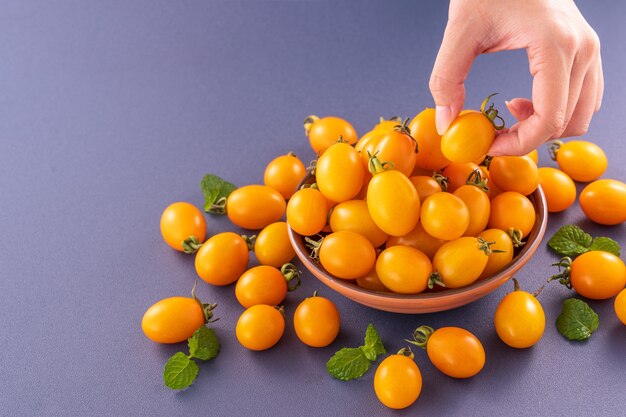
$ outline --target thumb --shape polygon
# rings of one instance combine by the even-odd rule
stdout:
[[[440,48],[430,78],[429,87],[436,106],[436,127],[439,134],[443,134],[448,128],[452,120],[456,118],[463,107],[465,92],[464,82],[474,60],[479,53],[479,43],[477,39],[476,29],[469,28],[467,20],[455,19],[448,21]]]

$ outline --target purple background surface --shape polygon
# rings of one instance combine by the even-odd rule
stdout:
[[[0,11],[0,371],[0,416],[164,415],[271,416],[364,415],[623,415],[626,408],[626,328],[617,322],[611,301],[590,303],[600,316],[600,328],[587,343],[569,343],[553,327],[562,303],[572,293],[553,283],[540,296],[549,322],[540,344],[526,351],[508,348],[496,337],[491,320],[499,299],[512,289],[509,283],[476,303],[448,312],[416,316],[375,311],[340,297],[306,273],[302,287],[284,303],[289,317],[299,301],[317,289],[336,303],[342,314],[342,331],[333,345],[322,349],[310,349],[297,341],[289,320],[285,336],[273,350],[257,353],[244,350],[235,339],[234,326],[242,309],[233,296],[234,287],[212,288],[201,283],[197,294],[204,300],[219,303],[215,328],[223,347],[217,359],[200,365],[200,375],[191,389],[177,393],[162,386],[162,367],[169,356],[186,345],[159,346],[144,338],[139,323],[145,309],[160,298],[188,294],[196,277],[192,258],[174,252],[161,241],[158,224],[161,211],[171,202],[182,200],[201,206],[200,178],[209,171],[241,185],[261,182],[264,166],[275,156],[293,150],[306,161],[314,158],[300,124],[308,114],[343,116],[362,134],[382,115],[412,116],[432,102],[426,85],[446,22],[447,2],[316,2],[6,1]],[[389,351],[397,351],[418,324],[465,326],[482,340],[487,354],[487,365],[477,377],[460,381],[443,376],[430,364],[424,351],[415,352],[425,383],[419,400],[408,410],[393,413],[378,402],[372,389],[373,369],[360,379],[349,383],[333,380],[325,371],[325,362],[339,347],[359,345],[368,322],[376,325]],[[603,105],[586,136],[606,149],[610,163],[605,177],[625,180],[626,85],[623,81],[626,3],[579,2],[583,13],[602,39],[606,87]],[[500,91],[499,101],[529,94],[531,83],[524,51],[480,56],[467,80],[467,105],[476,107],[487,93]],[[589,223],[577,205],[562,214],[550,216],[548,236],[563,224],[577,223],[591,233],[613,237],[626,247],[626,225],[606,229]],[[525,289],[536,290],[555,270],[549,265],[558,258],[543,245],[518,277]],[[235,229],[225,218],[208,218],[210,233]],[[544,146],[541,150],[541,164],[552,166]]]

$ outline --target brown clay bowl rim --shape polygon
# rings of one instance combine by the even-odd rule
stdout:
[[[429,306],[423,311],[439,311],[453,308],[471,302],[489,293],[508,280],[529,260],[541,243],[547,227],[547,204],[543,190],[539,187],[528,196],[533,204],[536,215],[535,223],[523,247],[507,266],[495,274],[464,287],[453,289],[447,289],[437,292],[431,292],[415,294],[404,294],[375,291],[362,288],[350,281],[335,277],[329,273],[319,264],[310,259],[304,243],[303,237],[288,227],[289,237],[298,257],[309,271],[326,285],[331,287],[335,285],[343,288],[349,293],[363,294],[370,302],[374,299],[378,301],[388,300],[392,302],[397,301],[409,301],[413,307],[418,307],[421,301],[428,301]],[[432,301],[437,300],[442,303],[449,299],[454,305],[441,308],[433,308]],[[313,176],[308,173],[299,186],[312,182]],[[466,295],[470,298],[464,302],[458,302],[458,296]],[[387,311],[400,311],[394,308]],[[380,309],[387,310],[383,307],[373,307]],[[351,297],[345,294],[341,294],[350,299]],[[402,308],[402,310],[410,310],[410,308]],[[324,276],[324,281],[318,275]],[[362,301],[353,300],[363,304]]]

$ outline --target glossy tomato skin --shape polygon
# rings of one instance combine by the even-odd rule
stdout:
[[[185,341],[192,336],[195,331],[200,327],[205,324],[205,318],[203,310],[199,302],[193,298],[185,297],[172,297],[159,301],[150,307],[145,313],[142,319],[142,329],[147,338],[155,342],[166,344],[177,343]]]
[[[321,193],[328,199],[337,203],[352,199],[358,194],[362,187],[364,181],[365,169],[362,165],[358,152],[351,146],[346,143],[336,143],[331,146],[321,155],[317,161],[315,171],[317,185]]]
[[[482,344],[477,337],[467,330],[457,327],[444,327],[438,329],[430,335],[427,344],[427,354],[434,366],[444,374],[454,378],[469,378],[479,373],[485,365],[485,352]]]
[[[487,229],[478,235],[486,241],[495,243],[489,247],[492,249],[491,255],[489,255],[487,263],[483,272],[480,276],[479,279],[485,278],[502,270],[507,265],[510,263],[514,255],[514,248],[512,240],[509,234],[502,230],[498,229]]]
[[[286,222],[276,222],[267,226],[260,232],[255,240],[254,251],[257,259],[261,264],[273,266],[278,268],[292,260],[295,256],[295,252],[290,242],[288,234],[288,227]]]
[[[489,218],[491,205],[487,193],[478,187],[473,185],[466,185],[458,188],[453,194],[461,199],[465,204],[469,212],[469,223],[467,228],[463,234],[463,236],[476,236],[486,228]]]
[[[235,295],[240,304],[246,309],[256,304],[279,305],[284,299],[288,290],[286,280],[280,270],[275,267],[267,265],[260,265],[249,269],[243,273],[237,281],[235,288]]]
[[[572,288],[578,293],[586,298],[598,300],[611,298],[615,296],[623,289],[626,284],[626,267],[620,258],[610,253],[601,251],[591,251],[581,254],[572,262],[571,267],[570,277]]]
[[[457,189],[462,186],[467,184],[467,181],[471,173],[480,168],[476,163],[472,162],[465,163],[451,163],[444,168],[442,175],[447,178],[448,184],[447,192],[453,193]]]
[[[511,228],[513,228],[521,231],[524,237],[529,235],[534,225],[536,218],[536,214],[535,209],[531,201],[525,196],[517,192],[511,191],[505,192],[498,195],[491,200],[491,210],[488,225],[489,228],[495,228],[507,231]]]
[[[436,251],[447,241],[436,238],[428,234],[420,222],[419,222],[413,230],[406,235],[398,237],[390,237],[385,244],[386,249],[392,246],[408,246],[416,248],[428,256],[428,258],[432,260]]]
[[[418,193],[408,177],[402,173],[392,169],[375,174],[368,184],[367,197],[367,204],[370,215],[378,227],[387,234],[393,236],[402,236],[407,234],[415,227],[419,220],[421,206]]]
[[[318,296],[313,296],[304,300],[299,304],[294,313],[294,327],[297,337],[305,344],[312,347],[324,347],[330,345],[336,338],[340,329],[340,314],[337,308],[333,302],[326,298]]]
[[[408,177],[412,183],[418,193],[421,203],[429,196],[435,193],[443,191],[440,184],[431,176],[425,176],[420,175]]]
[[[360,154],[364,169],[368,169],[369,163],[369,156],[376,155],[379,160],[383,162],[390,162],[394,164],[394,168],[408,176],[410,176],[414,168],[417,155],[415,150],[416,146],[412,138],[404,133],[392,129],[387,131],[380,130],[364,143],[360,150]]]
[[[528,195],[535,191],[539,183],[539,175],[536,163],[530,158],[526,156],[500,156],[493,157],[489,165],[489,172],[491,180],[497,187],[503,191],[515,191],[524,195]]]
[[[496,309],[494,317],[494,323],[496,332],[501,340],[506,344],[515,348],[527,348],[536,344],[541,338],[545,329],[545,313],[540,303],[534,295],[524,291],[516,290],[503,297]]]
[[[388,240],[389,235],[382,231],[376,224],[369,213],[367,203],[363,200],[350,200],[338,204],[334,207],[330,215],[329,223],[333,232],[348,230],[358,233],[367,238],[375,248],[380,246]]]
[[[614,307],[616,314],[618,318],[622,324],[626,325],[626,288],[617,295],[614,301]]]
[[[274,307],[262,304],[258,304],[248,308],[242,313],[237,322],[236,327],[236,336],[240,344],[246,348],[255,351],[259,351],[266,350],[274,346],[281,338],[284,332],[285,324],[284,316]]]
[[[588,184],[582,191],[579,199],[580,205],[583,211],[588,218],[596,223],[604,225],[615,225],[620,224],[626,221],[626,184],[620,181],[609,179],[601,179]]]
[[[431,170],[437,170],[442,169],[451,162],[443,155],[441,148],[441,137],[438,133],[435,124],[435,108],[426,108],[412,119],[409,125],[410,130],[412,135],[418,143],[418,152],[415,163],[416,167]]]
[[[241,274],[245,271],[249,260],[249,251],[247,243],[241,236],[231,232],[224,232],[215,235],[208,239],[200,248],[196,254],[195,261],[195,269],[199,276],[206,282],[213,285],[222,286],[230,284],[237,280]]]
[[[562,171],[551,167],[540,167],[538,171],[540,179],[540,184],[545,195],[547,206],[549,212],[560,212],[566,210],[575,202],[577,193],[574,181],[566,174]]]
[[[418,398],[421,392],[422,386],[422,375],[417,365],[413,359],[407,356],[399,354],[394,354],[385,358],[378,366],[374,378],[374,389],[377,397],[381,403],[390,408],[395,409],[403,409],[414,403]]]
[[[391,292],[382,282],[378,276],[376,272],[376,268],[375,267],[365,275],[356,279],[357,284],[359,287],[373,291],[386,292]]]
[[[287,205],[286,212],[286,217],[288,225],[297,233],[304,236],[309,236],[319,233],[326,226],[329,208],[327,201],[321,193],[316,188],[304,188],[299,190],[292,196]]]
[[[278,191],[285,199],[289,199],[297,189],[298,186],[306,175],[307,171],[302,161],[292,153],[279,156],[272,160],[266,167],[264,174],[264,184]]]
[[[488,256],[479,247],[478,239],[474,237],[461,237],[445,243],[437,250],[433,259],[433,267],[435,271],[439,273],[441,278],[444,283],[446,288],[459,288],[471,284],[479,278],[485,269],[488,260]]]
[[[234,190],[227,199],[226,208],[228,217],[232,223],[242,228],[254,230],[261,229],[274,222],[278,221],[285,213],[286,203],[284,198],[279,192],[272,188],[264,185],[247,185]]]
[[[443,192],[433,194],[425,199],[421,207],[421,223],[428,234],[438,239],[447,240],[452,240],[462,236],[466,231],[470,223],[470,213],[468,208],[462,199],[451,193]]]
[[[355,144],[358,138],[357,133],[352,125],[342,118],[331,116],[315,119],[306,132],[310,142],[311,147],[318,156],[323,154],[327,148],[334,144],[340,137],[349,144]]]
[[[472,162],[484,158],[495,138],[495,130],[493,125],[489,119],[483,114],[479,112],[468,112],[458,116],[451,124],[441,139],[441,149],[444,156],[449,160],[456,163],[463,163]]]
[[[370,241],[366,238],[359,234],[351,231],[340,231],[331,233],[324,238],[319,249],[319,260],[323,267],[330,273],[338,278],[349,279],[355,279],[368,273],[374,265],[376,257],[376,252]]]
[[[191,236],[195,236],[200,243],[204,242],[206,235],[206,223],[202,212],[192,204],[184,202],[177,202],[168,206],[164,211],[160,220],[160,228],[163,239],[169,246],[178,251],[184,252],[182,244],[183,241]]]
[[[608,160],[603,150],[597,145],[591,142],[579,140],[573,140],[565,143],[560,146],[556,154],[556,160],[561,170],[570,176],[573,180],[581,182],[589,182],[598,179],[605,171],[608,165]]]
[[[537,166],[539,161],[538,162],[539,156],[538,158],[538,153],[537,149],[535,149],[533,150],[527,154],[525,156],[529,157]]]
[[[412,247],[404,246],[392,246],[382,251],[379,255],[376,261],[376,274],[385,287],[396,293],[409,294],[416,294],[422,292],[426,289],[428,283],[429,277],[433,270],[432,264],[429,258],[422,252]]]

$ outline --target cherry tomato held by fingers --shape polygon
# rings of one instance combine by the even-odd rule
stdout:
[[[490,246],[491,250],[491,253],[488,258],[485,268],[479,279],[485,278],[501,270],[510,263],[514,255],[514,248],[512,239],[510,235],[504,231],[499,229],[487,229],[479,234],[479,236],[488,242],[495,242]]]
[[[447,240],[452,240],[462,236],[466,231],[470,223],[470,212],[463,200],[455,195],[446,192],[436,193],[426,198],[421,206],[421,223],[428,234],[438,239]]]
[[[429,283],[429,278],[433,269],[430,259],[422,252],[412,247],[404,246],[392,246],[382,251],[379,255],[376,261],[376,274],[385,287],[396,293],[411,294],[416,294],[424,291],[427,287]]]
[[[572,179],[562,171],[551,167],[540,167],[538,171],[540,179],[540,184],[544,192],[546,198],[547,206],[549,212],[560,212],[570,207],[576,199],[576,186]]]
[[[494,323],[496,332],[501,340],[506,344],[515,348],[527,348],[532,346],[540,340],[544,332],[545,326],[545,314],[543,309],[537,298],[537,296],[521,290],[517,281],[514,277],[514,291],[506,295],[500,302],[496,309],[494,317]]]
[[[317,185],[321,193],[328,199],[335,202],[340,202],[352,199],[358,194],[363,185],[365,171],[357,151],[347,143],[339,142],[328,147],[324,154],[320,156],[316,163],[315,172]]]
[[[406,175],[394,169],[385,169],[384,165],[375,155],[370,160],[370,171],[374,174],[368,185],[367,196],[367,204],[369,213],[376,224],[382,231],[391,236],[403,236],[410,232],[418,224],[420,213],[420,203],[419,196],[413,185]]]
[[[625,288],[626,282],[626,267],[620,258],[610,253],[602,251],[590,251],[580,255],[573,261],[567,257],[563,258],[558,262],[553,265],[565,270],[551,277],[549,281],[558,279],[560,283],[565,285],[569,288],[573,288],[577,293],[587,298],[598,300],[612,298]]]
[[[304,124],[305,133],[309,139],[311,147],[318,156],[323,154],[328,147],[337,142],[340,137],[349,144],[355,144],[358,138],[357,134],[353,126],[348,122],[341,118],[331,116],[320,118],[312,114],[306,118]]]
[[[287,205],[286,212],[286,217],[288,225],[297,233],[304,236],[309,236],[319,233],[326,225],[329,211],[327,201],[317,188],[304,188],[299,190],[292,196]]]
[[[255,240],[254,246],[254,250],[257,260],[263,265],[270,265],[278,268],[292,260],[295,256],[295,252],[289,240],[288,231],[288,227],[286,222],[276,222],[267,226],[260,232]]]
[[[413,353],[408,349],[404,349],[395,354],[391,355],[385,358],[378,366],[374,377],[374,389],[377,397],[381,403],[390,408],[395,409],[402,409],[407,407],[414,403],[418,398],[421,392],[422,386],[422,378],[421,373],[413,358]]]
[[[469,223],[467,228],[463,234],[463,236],[476,236],[486,228],[489,219],[490,211],[490,201],[486,192],[482,189],[473,185],[466,185],[458,188],[453,194],[461,199],[465,204],[469,212]]]
[[[242,306],[246,308],[259,304],[276,305],[282,303],[288,291],[294,291],[299,285],[300,281],[299,276],[299,272],[295,266],[291,264],[285,264],[280,269],[267,265],[256,266],[243,273],[237,281],[235,288],[235,294],[237,299]]]
[[[335,340],[340,328],[340,315],[338,310],[333,302],[314,293],[312,297],[307,298],[299,304],[294,313],[294,327],[297,337],[305,344],[312,347],[324,347],[329,345]]]
[[[609,179],[600,179],[589,184],[581,191],[579,202],[583,211],[588,218],[596,223],[604,225],[615,225],[620,224],[626,221],[626,184],[620,181]]]
[[[392,246],[408,246],[416,248],[428,256],[428,258],[432,260],[436,251],[447,241],[436,238],[427,233],[420,221],[415,228],[409,234],[399,237],[390,237],[385,244],[386,249]]]
[[[521,245],[520,239],[529,235],[534,225],[536,217],[535,209],[531,201],[525,196],[517,192],[511,191],[505,192],[498,195],[491,200],[491,209],[488,227],[500,229],[509,232],[510,228],[519,231],[522,237],[518,236],[514,244]]]
[[[386,131],[380,131],[365,143],[361,148],[360,152],[363,165],[366,170],[369,166],[369,160],[372,155],[376,155],[379,160],[388,162],[393,164],[394,168],[408,176],[410,176],[414,168],[417,155],[417,144],[406,125],[408,119],[402,124],[398,123],[396,128]]]
[[[266,350],[274,346],[281,338],[284,332],[285,325],[285,321],[282,310],[272,306],[262,304],[258,304],[248,308],[242,313],[237,322],[236,327],[236,336],[240,344],[248,349],[256,351]]]
[[[524,156],[530,157],[529,158],[537,165],[538,165],[538,153],[537,149],[535,149],[533,150]]]
[[[597,179],[604,173],[608,165],[608,160],[603,150],[597,145],[591,142],[579,140],[573,140],[568,142],[556,141],[551,144],[550,149],[553,158],[557,163],[562,171],[575,181],[584,182],[589,182]]]
[[[270,224],[279,220],[285,213],[286,204],[284,198],[279,192],[272,188],[264,185],[247,185],[234,190],[227,199],[226,206],[227,214],[232,223],[242,228],[254,230],[263,228]]]
[[[208,239],[201,247],[196,254],[195,261],[195,269],[199,276],[206,282],[213,285],[222,286],[230,284],[236,281],[245,270],[249,260],[249,251],[251,248],[251,243],[245,238],[237,234],[230,232],[224,232],[215,235]]]
[[[348,230],[358,233],[367,238],[372,244],[376,248],[382,245],[388,240],[389,236],[376,225],[368,211],[367,204],[364,200],[350,200],[338,204],[334,207],[330,215],[329,223],[333,232]]]
[[[488,259],[492,252],[490,248],[490,243],[481,238],[469,237],[461,237],[445,243],[437,250],[433,259],[433,267],[435,271],[431,279],[438,283],[442,283],[447,288],[458,288],[471,284],[479,278],[487,265]]]
[[[426,350],[429,358],[435,367],[444,374],[456,378],[468,378],[477,374],[483,369],[485,362],[485,352],[482,344],[477,337],[467,330],[457,327],[443,327],[436,330],[428,326],[420,326],[414,331],[413,335],[414,341],[410,342]]]
[[[191,204],[184,202],[177,202],[168,206],[164,211],[160,220],[160,228],[163,239],[169,246],[178,251],[189,253],[195,252],[205,240],[206,234],[206,223],[202,213],[199,209]]]
[[[415,163],[417,167],[430,170],[437,170],[442,169],[451,163],[443,154],[441,150],[441,137],[436,130],[435,121],[435,108],[427,108],[414,117],[410,123],[409,128],[418,145],[418,152]]]
[[[617,316],[620,321],[626,326],[626,289],[623,289],[616,297],[614,303],[614,308]]]
[[[539,183],[539,175],[537,165],[529,157],[523,156],[500,156],[492,158],[489,164],[489,172],[492,182],[503,191],[515,191],[521,194],[528,195],[535,191]]]
[[[285,199],[289,199],[296,190],[299,184],[306,175],[307,171],[303,163],[294,153],[291,152],[286,155],[279,156],[271,161],[267,166],[264,172],[264,184],[278,191]]]
[[[318,255],[321,265],[330,273],[338,278],[349,279],[355,279],[368,273],[374,266],[376,258],[376,251],[368,239],[357,233],[349,231],[334,232],[326,236],[320,241],[316,242],[310,239],[306,239],[308,243],[313,246]]]

